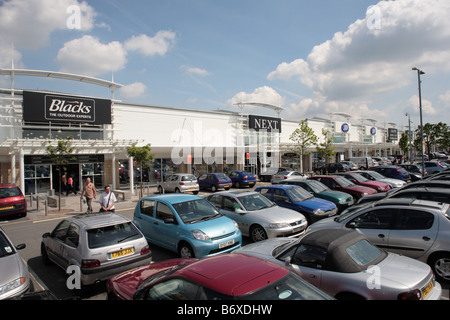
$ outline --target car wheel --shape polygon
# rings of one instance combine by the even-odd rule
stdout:
[[[175,193],[180,193],[181,192],[180,189],[176,188],[175,191]]]
[[[240,183],[239,182],[235,182],[235,188],[240,188]]]
[[[193,194],[196,195],[200,192],[198,191],[193,191]]]
[[[195,256],[194,252],[191,246],[187,243],[181,243],[179,249],[179,253],[181,258],[194,258]]]
[[[158,186],[158,192],[161,194],[163,194],[164,190],[163,190],[162,186]]]
[[[211,191],[214,192],[218,191],[216,190],[218,189],[216,185],[212,185],[211,187]]]
[[[267,234],[264,229],[264,228],[258,225],[254,226],[253,226],[250,231],[250,236],[253,242],[255,242],[265,240],[268,238]]]
[[[44,265],[50,265],[51,263],[51,261],[48,256],[47,250],[44,244],[45,243],[41,243],[41,255]]]
[[[450,254],[448,253],[442,253],[433,257],[430,262],[430,265],[437,279],[442,282],[450,283],[450,272],[449,268],[450,262]]]

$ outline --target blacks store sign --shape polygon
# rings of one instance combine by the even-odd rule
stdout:
[[[37,92],[23,91],[23,120],[34,122],[62,122],[100,124],[111,124],[111,100],[90,98],[64,95],[59,95]]]
[[[264,117],[262,116],[249,115],[249,129],[252,129],[256,131],[277,132],[281,133],[281,119],[279,118]]]

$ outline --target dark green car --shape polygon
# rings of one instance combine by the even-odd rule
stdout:
[[[339,213],[354,204],[353,197],[349,194],[344,192],[333,190],[329,188],[321,182],[313,180],[296,180],[292,179],[290,180],[283,181],[279,184],[286,184],[295,185],[299,186],[303,188],[307,191],[311,193],[316,197],[324,199],[332,202],[336,204]]]

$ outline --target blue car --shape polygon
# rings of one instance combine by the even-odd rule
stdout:
[[[206,173],[202,175],[196,180],[198,180],[199,188],[202,189],[211,189],[212,192],[216,192],[219,189],[223,189],[227,190],[231,188],[232,184],[232,181],[226,174],[222,173]]]
[[[183,258],[200,258],[228,252],[240,247],[242,243],[242,236],[236,222],[222,215],[212,204],[202,197],[188,194],[166,194],[143,197],[139,200],[134,212],[134,223],[144,235],[148,242],[178,253]]]
[[[255,175],[243,170],[234,170],[230,172],[229,176],[232,181],[233,188],[234,187],[239,188],[243,186],[247,186],[252,187],[256,184],[256,175]]]
[[[371,167],[370,170],[375,171],[388,178],[390,178],[402,180],[406,182],[411,182],[411,178],[408,172],[403,168],[398,166],[393,165],[391,166],[379,166]]]
[[[310,193],[298,186],[292,185],[273,185],[271,186],[265,186],[256,188],[255,191],[260,193],[277,204],[279,206],[295,210],[303,214],[307,219],[309,224],[310,224],[321,219],[335,215],[339,211],[333,202],[315,197]]]

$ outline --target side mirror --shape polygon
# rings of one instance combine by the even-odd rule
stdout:
[[[172,218],[166,218],[165,220],[164,218],[164,223],[167,224],[176,224],[175,220]]]
[[[347,226],[348,228],[355,229],[356,228],[356,224],[353,220],[353,222],[350,222]]]
[[[286,257],[285,260],[285,266],[287,267],[291,266],[291,257]]]
[[[245,211],[241,209],[235,208],[235,213],[239,214],[240,215],[244,215],[247,213]]]
[[[52,236],[51,233],[48,232],[44,234],[43,233],[42,238],[47,238]]]
[[[17,250],[21,250],[26,248],[26,244],[20,244],[15,247]]]

